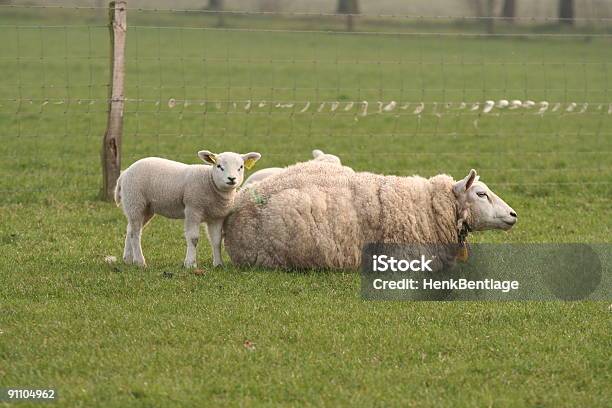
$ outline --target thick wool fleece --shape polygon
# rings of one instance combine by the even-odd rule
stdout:
[[[238,193],[233,211],[225,221],[225,246],[232,260],[237,265],[255,265],[267,267],[294,268],[355,269],[360,265],[363,245],[367,243],[440,244],[455,244],[458,239],[457,223],[458,203],[452,191],[453,179],[445,174],[431,178],[383,176],[370,173],[356,173],[349,168],[322,162],[311,161],[288,167],[282,177],[271,177]]]
[[[206,221],[224,218],[232,208],[235,195],[235,191],[220,191],[213,182],[212,175],[212,167],[208,165],[190,165],[159,158],[146,158],[136,162],[123,172],[118,181],[115,197],[117,204],[121,203],[126,214],[135,216],[145,211],[162,215],[169,218],[185,218],[185,207],[197,208],[201,213],[202,219]]]

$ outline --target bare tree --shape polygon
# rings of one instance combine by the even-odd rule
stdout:
[[[513,22],[513,21],[516,16],[516,1],[514,0],[505,0],[503,5],[502,12],[502,17],[503,17],[509,22]]]
[[[487,33],[492,34],[494,33],[494,21],[495,11],[494,13],[495,7],[495,0],[487,0],[487,10],[486,21]]]
[[[223,10],[223,0],[209,0],[207,8],[208,10],[219,11]]]
[[[342,14],[347,14],[347,19],[346,21],[347,25],[347,31],[353,31],[353,15],[359,14],[359,9],[358,0],[338,0],[337,13]]]
[[[574,23],[574,0],[559,0],[559,19],[560,23],[563,23],[571,25]]]
[[[224,24],[224,15],[223,11],[224,7],[223,0],[209,0],[206,9],[211,11],[215,11],[219,12],[218,15],[218,23],[217,21],[218,26],[223,26]]]
[[[485,22],[487,33],[493,33],[494,29],[494,22],[495,0],[469,0],[468,4],[474,17],[480,22]]]

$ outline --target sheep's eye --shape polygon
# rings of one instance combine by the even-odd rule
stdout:
[[[219,163],[216,167],[221,170],[223,171],[223,168]]]
[[[487,197],[487,193],[483,192],[478,192],[477,195],[478,196],[482,198],[485,197]]]
[[[239,170],[242,170],[243,169],[243,165],[242,164],[239,168]]]

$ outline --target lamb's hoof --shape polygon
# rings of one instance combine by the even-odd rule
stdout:
[[[194,262],[184,262],[183,267],[187,269],[192,269],[197,267],[197,264]]]
[[[223,268],[224,266],[225,265],[221,262],[222,263],[213,263],[213,267],[216,268]]]
[[[143,260],[135,260],[131,263],[141,268],[146,268],[146,262],[143,258]]]

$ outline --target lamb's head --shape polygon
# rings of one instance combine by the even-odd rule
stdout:
[[[341,165],[341,163],[340,158],[336,156],[331,154],[327,154],[320,150],[316,149],[311,152],[315,161],[321,161],[339,165]]]
[[[232,152],[227,152],[216,154],[206,150],[198,151],[198,156],[206,163],[212,165],[212,179],[217,188],[222,191],[229,191],[235,189],[241,185],[244,177],[244,169],[250,169],[262,155],[256,152],[252,152],[245,154],[240,154]]]
[[[460,204],[460,209],[466,214],[460,214],[460,217],[465,218],[469,227],[473,230],[477,231],[497,229],[508,230],[517,222],[517,214],[513,209],[498,196],[489,189],[484,183],[479,181],[479,177],[473,168],[466,177],[453,185],[453,191]]]

